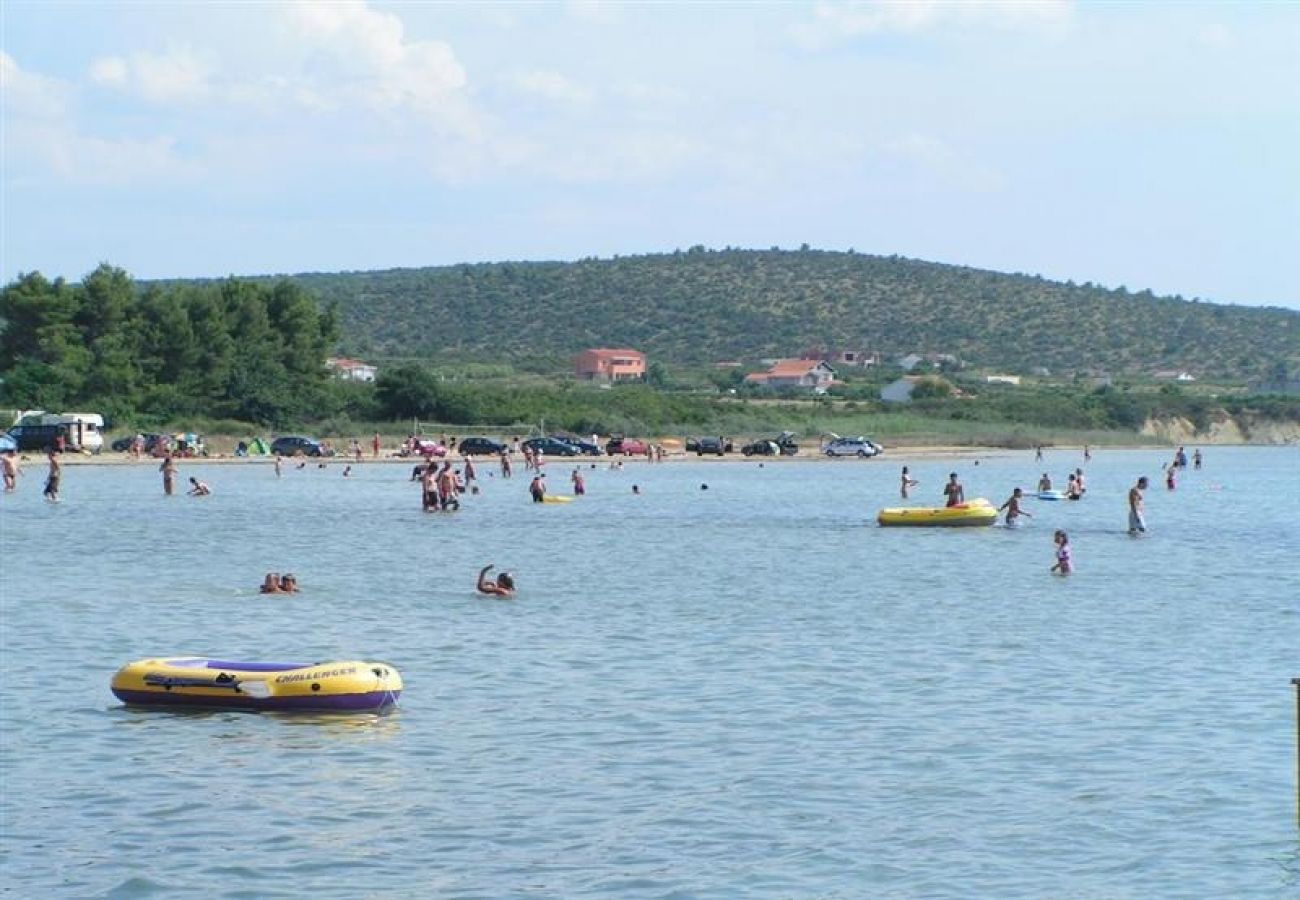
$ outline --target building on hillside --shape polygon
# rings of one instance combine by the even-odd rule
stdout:
[[[1193,382],[1196,380],[1194,376],[1185,371],[1179,370],[1161,370],[1153,373],[1152,377],[1159,380],[1169,380],[1181,382]]]
[[[377,367],[358,360],[346,358],[328,358],[326,362],[326,367],[331,370],[335,377],[341,380],[364,382],[375,382],[377,375]]]
[[[992,374],[985,377],[986,384],[1000,384],[1018,386],[1021,384],[1021,376],[1015,375]]]
[[[810,388],[814,394],[824,394],[834,381],[835,372],[827,362],[820,360],[796,359],[779,359],[774,362],[766,372],[753,373],[745,377],[746,384],[763,385],[775,388],[786,387]]]
[[[616,349],[601,348],[585,350],[574,357],[574,370],[578,378],[591,381],[604,381],[608,382],[645,379],[646,373],[646,358],[644,354],[632,349]]]
[[[818,347],[811,347],[801,352],[801,358],[808,360],[820,360],[834,366],[867,368],[879,364],[879,354],[857,349]]]
[[[905,371],[911,371],[919,364],[924,361],[924,357],[916,353],[911,353],[896,360],[896,364]]]
[[[904,404],[912,402],[912,393],[919,378],[914,376],[904,376],[883,387],[880,392],[880,398],[883,402]]]

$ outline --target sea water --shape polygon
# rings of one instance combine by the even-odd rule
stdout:
[[[937,503],[949,470],[995,505],[1048,470],[1057,484],[1082,461],[1077,450],[929,458],[894,451],[874,460],[644,464],[586,469],[589,494],[565,506],[529,503],[526,477],[488,477],[456,514],[423,514],[407,465],[305,466],[181,464],[181,474],[210,482],[211,498],[164,497],[156,464],[66,467],[61,504],[41,500],[42,466],[35,459],[0,507],[3,558],[0,889],[21,897],[1119,897],[1296,896],[1300,891],[1300,843],[1296,825],[1296,702],[1289,679],[1300,676],[1300,450],[1210,448],[1204,470],[1183,472],[1175,492],[1163,488],[1164,450],[1103,451],[1087,466],[1089,493],[1081,503],[1024,501],[1032,516],[1018,529],[878,529],[875,510],[897,504],[900,465],[920,480],[912,501]],[[382,659],[403,672],[406,692],[392,715],[334,716],[130,710],[108,692],[113,671],[132,658],[190,654],[254,660]],[[476,595],[474,576],[488,562],[514,572],[520,591],[513,601]],[[1145,537],[1126,534],[1126,491],[1140,473],[1151,476]],[[1069,531],[1077,572],[1051,576],[1053,529]],[[267,571],[296,573],[301,594],[263,597],[255,590]],[[548,465],[552,493],[567,493],[571,462]]]

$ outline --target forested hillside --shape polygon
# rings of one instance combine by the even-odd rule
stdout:
[[[485,359],[562,358],[584,347],[629,345],[673,364],[792,355],[811,345],[841,346],[896,355],[913,351],[954,353],[974,363],[1010,369],[1101,370],[1124,373],[1181,368],[1201,376],[1250,377],[1300,365],[1300,313],[1280,309],[1235,307],[1047,280],[900,258],[820,251],[693,250],[678,253],[563,263],[500,263],[291,277],[326,303],[337,303],[342,322],[343,352],[374,358],[452,356]]]

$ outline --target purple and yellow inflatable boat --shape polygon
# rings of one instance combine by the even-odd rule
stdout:
[[[380,662],[349,661],[308,664],[287,663],[235,662],[199,657],[145,659],[126,664],[114,676],[110,685],[115,697],[130,705],[200,706],[252,710],[351,712],[374,712],[397,704],[403,685],[401,677],[395,668]]]

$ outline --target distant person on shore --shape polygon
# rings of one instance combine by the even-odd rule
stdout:
[[[918,481],[910,477],[908,466],[903,466],[902,469],[900,483],[900,494],[902,499],[909,499],[909,489],[918,485]]]
[[[374,459],[379,457],[382,444],[380,434],[376,431],[373,436],[372,441],[372,451]]]
[[[191,487],[188,492],[188,495],[197,497],[210,495],[212,493],[210,487],[204,482],[199,481],[194,477],[190,477],[189,480]]]
[[[1138,477],[1137,483],[1128,491],[1129,521],[1129,534],[1134,535],[1141,533],[1145,533],[1147,529],[1144,517],[1144,491],[1148,488],[1149,482],[1146,476]]]
[[[61,478],[61,462],[55,450],[51,448],[47,452],[49,468],[43,494],[46,499],[53,502],[58,502]]]
[[[1054,534],[1054,542],[1056,546],[1055,555],[1055,562],[1050,571],[1055,574],[1068,575],[1073,571],[1071,552],[1067,532],[1057,529]]]
[[[999,511],[1006,510],[1005,523],[1008,527],[1016,527],[1020,516],[1032,517],[1032,515],[1022,509],[1020,505],[1023,495],[1021,487],[1016,487],[1010,497],[999,507]]]
[[[544,502],[546,489],[545,488],[544,475],[538,472],[533,478],[529,486],[529,491],[532,498],[533,502],[539,503]]]
[[[16,488],[16,479],[19,473],[19,466],[16,455],[16,451],[10,450],[4,453],[0,460],[0,465],[3,471],[3,482],[5,492],[13,492]]]
[[[585,480],[579,468],[575,467],[571,475],[571,479],[575,496],[580,496],[585,495]]]
[[[476,586],[479,593],[508,597],[513,597],[515,593],[515,585],[511,574],[507,572],[500,572],[494,581],[487,577],[487,573],[495,567],[492,563],[481,569]]]
[[[166,496],[171,496],[174,492],[174,479],[177,472],[177,468],[173,454],[169,450],[160,465],[159,470],[162,474],[164,492]]]
[[[946,498],[946,507],[952,507],[957,506],[964,502],[964,487],[959,483],[957,472],[950,473],[949,482],[943,487],[943,493]]]
[[[1051,479],[1047,473],[1043,473],[1038,482],[1037,489],[1038,492],[1050,491],[1053,489]]]
[[[1200,448],[1196,448],[1193,454],[1193,468],[1196,470],[1201,470],[1203,458]]]

